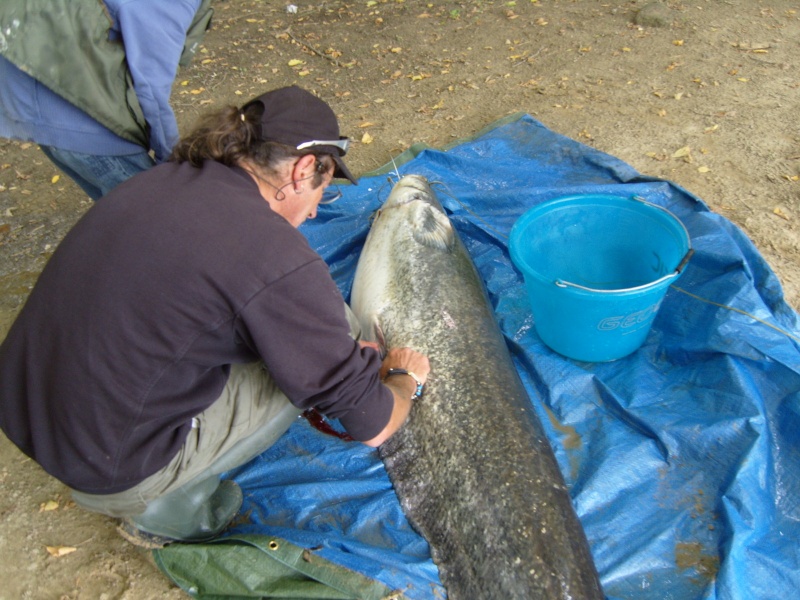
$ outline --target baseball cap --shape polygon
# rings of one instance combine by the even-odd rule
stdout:
[[[350,139],[340,136],[337,118],[329,105],[309,92],[297,86],[290,86],[270,91],[248,102],[242,107],[242,111],[259,102],[264,108],[260,121],[261,125],[260,140],[281,143],[300,150],[308,150],[315,149],[331,155],[335,163],[334,177],[347,179],[357,185],[357,180],[348,169],[342,158],[346,154]]]

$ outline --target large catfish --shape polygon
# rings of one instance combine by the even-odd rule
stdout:
[[[480,279],[470,257],[424,177],[409,175],[400,179],[375,218],[358,263],[350,301],[366,335],[371,331],[387,347],[409,346],[428,355],[432,368],[423,397],[416,401],[408,420],[379,450],[409,523],[428,541],[450,600],[595,599],[604,598],[588,545],[552,451],[513,364]]]

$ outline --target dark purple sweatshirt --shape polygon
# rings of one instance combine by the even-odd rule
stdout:
[[[66,236],[46,266],[28,300],[0,348],[0,426],[13,443],[55,477],[76,490],[102,495],[129,489],[167,464],[181,447],[193,417],[208,407],[222,392],[231,364],[263,360],[278,385],[299,409],[314,407],[340,422],[357,441],[377,436],[388,422],[394,404],[389,390],[380,383],[378,353],[362,349],[350,338],[343,300],[323,260],[312,250],[301,233],[269,208],[251,177],[242,170],[208,161],[202,168],[166,163],[132,178],[95,204]]]

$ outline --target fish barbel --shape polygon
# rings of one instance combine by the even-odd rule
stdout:
[[[388,347],[411,347],[427,355],[432,365],[424,396],[415,402],[407,422],[379,450],[409,523],[428,541],[450,600],[599,599],[604,597],[586,539],[554,455],[514,365],[479,276],[468,253],[424,177],[409,175],[399,180],[374,220],[358,262],[350,303],[365,332]]]

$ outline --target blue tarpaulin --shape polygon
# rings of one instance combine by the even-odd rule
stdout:
[[[800,337],[797,314],[785,303],[778,280],[748,238],[732,223],[711,211],[700,199],[668,181],[643,176],[619,160],[555,133],[525,114],[492,125],[475,138],[445,150],[416,148],[397,159],[396,173],[423,175],[436,184],[435,189],[479,270],[518,369],[555,452],[588,539],[608,599],[750,599],[788,597],[800,591]],[[535,204],[561,196],[587,193],[634,194],[671,210],[687,227],[695,253],[682,275],[668,291],[644,345],[629,357],[606,363],[582,363],[557,355],[542,343],[535,331],[522,278],[509,259],[508,236],[514,221]],[[302,418],[270,450],[230,474],[245,490],[244,522],[228,532],[229,540],[248,535],[277,536],[417,600],[445,596],[426,542],[408,525],[376,450],[321,432]],[[328,264],[346,300],[372,212],[385,200],[396,178],[394,166],[343,188],[344,198],[320,209],[319,218],[303,226],[304,233]],[[181,575],[183,589],[191,589],[192,571]]]

